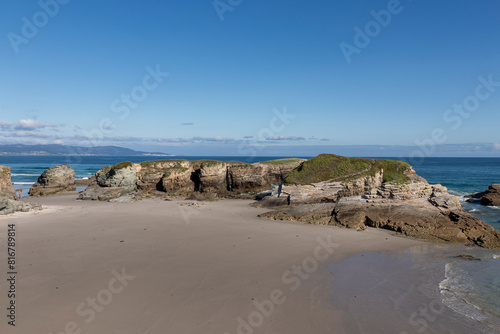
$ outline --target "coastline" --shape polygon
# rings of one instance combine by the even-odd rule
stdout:
[[[409,247],[426,245],[430,243],[394,235],[384,230],[355,231],[327,226],[318,226],[301,223],[269,221],[255,217],[266,210],[248,207],[250,200],[224,200],[212,202],[149,199],[133,203],[113,203],[75,200],[76,192],[25,200],[39,202],[46,208],[56,208],[50,213],[22,213],[1,218],[0,235],[4,236],[7,223],[16,223],[19,233],[19,305],[23,314],[17,327],[23,332],[62,332],[66,326],[76,326],[86,332],[156,333],[171,332],[206,333],[238,333],[246,329],[266,333],[301,333],[314,329],[314,333],[328,333],[341,328],[345,310],[335,308],[331,299],[336,293],[330,284],[331,276],[327,266],[360,253],[383,251],[399,252]],[[109,282],[123,271],[125,277],[134,277],[120,289]],[[97,300],[97,312],[87,305],[88,298]]]

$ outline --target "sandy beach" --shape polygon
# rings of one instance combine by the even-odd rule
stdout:
[[[353,310],[339,308],[334,296],[347,296],[345,284],[339,292],[327,267],[353,256],[372,252],[399,253],[411,248],[424,247],[429,243],[402,237],[387,231],[371,229],[363,232],[326,226],[318,226],[295,222],[283,222],[260,219],[255,216],[268,210],[249,207],[251,200],[224,200],[213,202],[150,199],[132,203],[114,203],[90,201],[76,201],[76,192],[27,200],[40,202],[45,209],[39,212],[19,213],[0,218],[1,266],[3,274],[7,273],[6,244],[8,224],[15,224],[17,244],[16,311],[16,327],[9,326],[5,314],[0,325],[0,333],[104,333],[143,334],[174,333],[362,333],[349,323]],[[3,314],[8,302],[4,292],[9,288],[5,278],[0,285]],[[347,275],[350,287],[365,283],[361,277]],[[382,323],[376,331],[362,331],[376,333],[385,328],[403,328]],[[403,271],[396,280],[412,280],[410,271],[405,275]],[[404,325],[409,317],[401,313],[400,319]],[[426,332],[434,333],[430,325]],[[359,288],[361,294],[370,292]],[[377,268],[383,271],[384,263]]]

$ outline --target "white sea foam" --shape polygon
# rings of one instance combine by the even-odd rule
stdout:
[[[32,185],[35,183],[33,182],[13,182],[13,185]]]
[[[478,321],[495,330],[500,332],[500,320],[498,317],[498,313],[494,311],[497,303],[492,295],[491,284],[486,287],[481,284],[485,283],[479,275],[472,275],[462,266],[465,262],[447,263],[445,267],[445,279],[439,283],[439,288],[442,296],[442,300],[444,304],[459,314]],[[467,264],[479,264],[485,262],[478,262],[474,261]],[[474,269],[471,266],[468,270]]]

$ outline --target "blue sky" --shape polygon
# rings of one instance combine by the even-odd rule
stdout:
[[[379,1],[251,1],[247,0],[159,1],[127,1],[28,0],[20,2],[2,1],[0,15],[0,143],[52,143],[94,145],[112,145],[178,154],[259,154],[338,153],[340,145],[362,145],[358,155],[369,155],[373,150],[365,145],[380,145],[390,155],[390,145],[402,145],[418,155],[500,155],[498,128],[500,121],[500,26],[498,1],[403,0]]]

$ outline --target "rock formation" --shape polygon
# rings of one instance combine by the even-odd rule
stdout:
[[[303,221],[315,224],[333,225],[362,230],[372,227],[389,229],[413,237],[434,241],[472,244],[487,248],[500,248],[500,233],[490,226],[466,212],[462,207],[457,197],[449,194],[446,188],[440,185],[430,185],[415,173],[409,165],[403,162],[383,160],[344,158],[332,155],[321,155],[304,163],[289,174],[285,179],[285,184],[279,197],[277,191],[254,205],[262,207],[273,207],[277,209],[259,216],[269,219]]]
[[[4,197],[0,197],[0,215],[5,215],[10,214],[16,212],[28,212],[32,210],[42,210],[42,208],[40,204],[36,203],[28,203],[24,202],[21,200],[12,200]]]
[[[32,186],[29,192],[29,196],[41,196],[76,190],[75,177],[75,171],[68,165],[58,165],[60,166],[55,166],[48,169],[43,172],[36,183]]]
[[[488,206],[500,206],[500,184],[494,184],[489,187],[489,189],[484,192],[478,193],[471,196],[469,196],[468,202],[477,202],[483,205]]]
[[[17,199],[11,180],[11,168],[9,167],[0,165],[0,215],[4,215],[13,213],[17,211],[27,212],[33,209],[37,210],[41,210],[41,205],[34,203],[26,203],[22,201]]]
[[[136,166],[130,162],[122,162],[110,167],[109,165],[102,168],[96,173],[94,181],[88,186],[86,190],[79,194],[79,199],[86,200],[97,200],[106,201],[118,198],[136,192],[137,188],[137,179]]]
[[[180,196],[213,199],[219,197],[237,197],[246,194],[254,195],[262,191],[268,190],[282,182],[285,175],[306,160],[298,159],[284,159],[252,164],[237,162],[214,161],[210,160],[193,161],[174,159],[155,161],[147,161],[140,163],[123,162],[112,167],[105,167],[96,173],[95,180],[79,197],[80,199],[109,200],[137,191],[140,196],[161,196],[165,194],[173,196]],[[119,176],[124,173],[116,166],[130,168],[128,176]],[[130,180],[123,184],[123,177]],[[135,173],[131,169],[135,169]]]
[[[0,198],[15,199],[16,199],[16,196],[15,191],[12,185],[11,178],[11,167],[4,166],[0,165]]]

